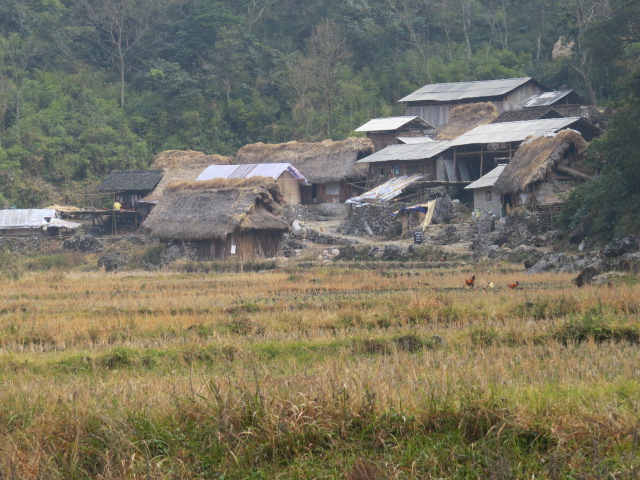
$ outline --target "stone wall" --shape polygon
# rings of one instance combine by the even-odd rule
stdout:
[[[387,204],[381,205],[376,205],[370,204],[361,206],[351,205],[347,219],[339,226],[338,231],[346,235],[372,236],[380,236],[388,234],[394,225],[394,223],[401,228],[400,224],[400,220],[390,215],[401,207],[397,204],[391,205]]]

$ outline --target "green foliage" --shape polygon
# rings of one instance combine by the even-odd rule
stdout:
[[[599,100],[622,99],[630,83],[628,74],[638,62],[635,1],[611,0],[611,11],[583,24],[576,14],[579,2],[518,1],[482,2],[473,0],[430,2],[405,0],[270,2],[218,0],[115,2],[125,16],[122,51],[117,48],[117,36],[111,37],[105,1],[8,0],[0,5],[0,196],[18,206],[37,206],[46,196],[31,194],[25,179],[40,178],[58,187],[103,178],[111,169],[145,168],[156,153],[168,149],[195,149],[210,153],[232,154],[245,143],[307,140],[342,139],[354,134],[353,129],[371,118],[403,114],[403,106],[396,100],[429,82],[443,82],[532,75],[553,87],[586,89],[585,77]],[[564,60],[550,61],[552,46],[560,35],[581,39],[589,68],[583,78],[578,54]]]

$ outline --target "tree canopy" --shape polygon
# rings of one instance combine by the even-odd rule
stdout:
[[[403,113],[398,99],[429,82],[465,81],[530,75],[556,88],[571,88],[601,103],[628,99],[630,71],[637,62],[638,0],[533,0],[253,0],[5,0],[0,5],[0,198],[20,206],[34,206],[34,195],[25,195],[25,182],[36,178],[63,190],[76,182],[93,182],[114,168],[144,168],[156,153],[169,149],[195,149],[209,153],[232,154],[246,143],[300,140],[344,139],[369,118]],[[571,47],[563,57],[553,54],[559,38]]]

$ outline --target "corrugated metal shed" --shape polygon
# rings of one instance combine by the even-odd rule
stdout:
[[[450,146],[458,146],[476,144],[505,143],[523,141],[529,136],[540,136],[548,132],[555,132],[583,120],[578,117],[569,117],[567,118],[557,118],[514,122],[496,123],[482,125],[475,128],[455,139],[450,142]]]
[[[477,180],[463,188],[467,189],[474,189],[490,187],[494,185],[506,166],[506,164],[501,164]]]
[[[296,180],[307,183],[305,177],[294,167],[289,163],[271,163],[269,164],[252,164],[230,165],[212,165],[208,167],[197,177],[197,181],[209,180],[219,178],[248,178],[258,176],[262,176],[270,178],[277,179],[283,172],[288,171]]]
[[[7,209],[3,210],[0,210],[0,230],[21,229],[37,229],[48,223],[48,221],[56,216],[56,211],[52,209]]]
[[[545,92],[534,95],[517,105],[516,108],[526,108],[542,106],[551,106],[570,96],[574,98],[566,99],[569,103],[586,104],[586,100],[572,90],[568,90]]]
[[[162,170],[115,170],[95,189],[98,191],[112,192],[133,191],[151,191],[162,178],[163,174]]]
[[[414,121],[424,128],[427,129],[434,129],[436,128],[418,116],[401,116],[399,117],[393,117],[373,119],[356,129],[357,132],[376,132],[397,130]]]
[[[528,82],[534,80],[530,77],[524,77],[520,78],[502,79],[495,80],[464,82],[427,84],[418,90],[403,98],[398,102],[421,102],[425,101],[436,102],[446,102],[476,98],[494,97],[504,95],[511,91]]]
[[[432,138],[427,136],[421,136],[419,137],[396,137],[398,141],[399,141],[403,144],[420,144],[432,142],[436,141]]]
[[[396,177],[361,195],[348,199],[345,203],[354,204],[365,204],[375,202],[381,202],[388,201],[400,195],[404,189],[422,178],[422,175],[416,174],[409,176],[402,176]]]
[[[381,150],[358,161],[357,163],[373,163],[395,161],[420,160],[433,158],[448,149],[451,142],[447,141],[434,141],[421,144],[390,145]]]

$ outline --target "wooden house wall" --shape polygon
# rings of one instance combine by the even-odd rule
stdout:
[[[496,103],[499,113],[509,110],[513,110],[516,105],[536,94],[544,92],[545,90],[533,82],[529,82],[508,93],[503,98],[503,105],[499,107]]]
[[[280,188],[286,200],[289,204],[296,205],[301,204],[300,182],[292,176],[290,172],[286,171],[280,175],[276,181]]]
[[[197,242],[197,249],[199,258],[203,260],[218,260],[228,258],[236,258],[240,261],[244,261],[252,258],[272,258],[280,255],[283,236],[283,232],[270,230],[269,231],[257,230],[253,230],[243,231],[237,230],[223,240],[219,239],[214,239]],[[232,246],[235,246],[235,253],[232,253]]]

